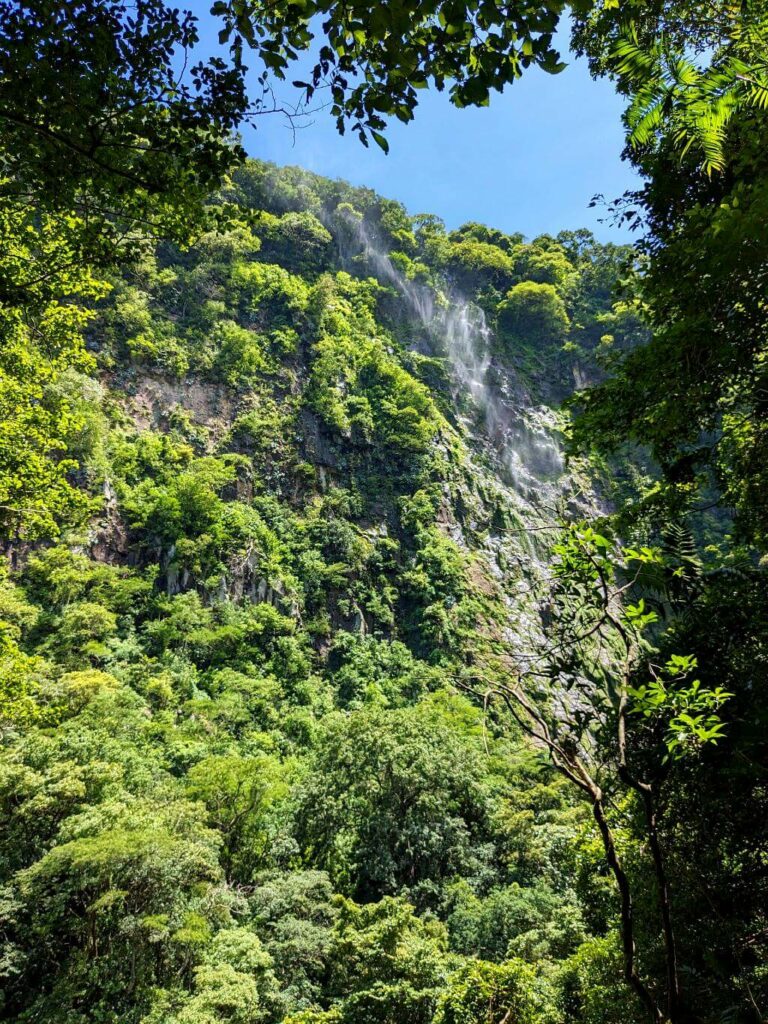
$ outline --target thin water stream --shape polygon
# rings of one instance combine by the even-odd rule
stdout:
[[[454,385],[454,396],[462,425],[472,439],[494,459],[501,478],[510,485],[519,502],[533,511],[534,506],[552,508],[573,491],[573,481],[568,473],[557,436],[558,418],[554,410],[533,401],[513,370],[494,359],[494,339],[483,312],[479,307],[456,293],[438,294],[430,288],[407,279],[372,239],[361,219],[342,211],[345,231],[353,240],[350,251],[341,255],[347,262],[362,257],[378,279],[393,286],[405,300],[411,313],[421,326],[433,350],[447,359]]]

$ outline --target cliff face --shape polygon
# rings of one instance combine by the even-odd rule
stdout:
[[[476,224],[448,234],[434,217],[409,218],[401,207],[374,194],[293,170],[254,164],[242,172],[227,196],[252,212],[251,226],[229,235],[206,238],[190,253],[165,251],[117,284],[91,336],[123,424],[109,435],[117,449],[104,482],[113,514],[89,541],[100,557],[159,567],[158,585],[170,596],[193,589],[204,602],[226,599],[266,600],[342,627],[401,638],[434,660],[447,652],[424,637],[423,615],[439,616],[446,630],[440,642],[470,658],[477,622],[465,617],[461,598],[437,579],[409,582],[430,538],[457,565],[468,593],[475,579],[493,607],[494,633],[508,629],[527,579],[536,574],[549,527],[560,512],[595,503],[587,466],[564,465],[560,404],[576,383],[598,373],[599,350],[630,343],[638,327],[629,314],[611,306],[611,289],[626,252],[578,232],[526,242]],[[308,515],[335,522],[356,535],[361,549],[353,569],[340,554],[335,584],[311,596],[293,550],[293,529],[274,536],[275,517],[286,517],[304,534]],[[181,481],[191,492],[203,488],[220,508],[212,517],[159,516],[153,500],[184,501],[175,491]],[[221,524],[246,515],[253,528]],[[148,446],[162,455],[141,461]],[[325,564],[336,555],[315,553]]]
[[[577,232],[530,242],[473,223],[454,233],[370,192],[294,171],[252,163],[221,197],[252,211],[247,227],[202,239],[189,253],[162,249],[114,285],[88,335],[99,381],[81,382],[84,428],[70,452],[91,512],[87,527],[23,554],[21,569],[0,577],[1,614],[18,652],[12,670],[22,682],[0,774],[0,796],[11,824],[0,844],[9,971],[4,1019],[182,1024],[223,1021],[372,1024],[447,1022],[479,989],[518,1009],[521,1023],[562,1019],[560,1005],[579,1005],[583,961],[612,957],[600,880],[585,838],[586,814],[510,723],[472,697],[536,656],[541,617],[538,596],[553,522],[596,501],[590,466],[564,464],[560,403],[579,381],[599,373],[600,352],[631,344],[639,329],[630,312],[611,305],[611,290],[626,253]]]

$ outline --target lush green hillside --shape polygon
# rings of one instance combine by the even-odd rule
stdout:
[[[766,982],[760,963],[762,782],[755,768],[762,736],[752,676],[760,671],[761,576],[745,554],[722,555],[733,520],[724,512],[658,526],[659,482],[639,449],[565,460],[570,425],[562,404],[589,383],[610,396],[616,359],[648,348],[636,305],[614,288],[634,254],[576,231],[529,241],[473,223],[454,231],[365,190],[253,161],[216,198],[241,214],[188,249],[142,247],[112,280],[71,271],[67,235],[46,232],[47,256],[18,229],[3,257],[7,277],[48,258],[51,269],[2,313],[0,484],[5,553],[0,580],[1,1020],[47,1024],[402,1024],[634,1024],[660,1003],[673,949],[697,1020],[740,1019],[730,1009]],[[612,525],[600,519],[621,495],[639,496]]]
[[[543,4],[402,0],[370,5],[317,0],[215,0],[200,18],[156,0],[0,0],[0,1021],[27,1024],[762,1024],[768,1017],[768,702],[768,303],[768,16],[765,2],[545,0]],[[410,122],[424,89],[444,90],[455,107],[482,106],[532,67],[557,75],[566,19],[574,52],[624,99],[625,157],[640,177],[637,191],[609,201],[607,214],[639,231],[633,250],[599,245],[584,231],[528,240],[473,223],[454,231],[362,189],[248,161],[238,133],[280,109],[290,123],[319,100],[339,128],[387,151],[390,121]],[[551,161],[516,131],[533,173]]]
[[[550,515],[536,500],[566,500],[576,478],[564,476],[544,408],[598,369],[600,351],[631,343],[638,321],[610,297],[625,252],[578,232],[529,242],[474,224],[453,233],[365,190],[255,163],[240,171],[227,196],[254,213],[246,227],[205,237],[188,252],[163,247],[114,281],[86,330],[87,352],[50,371],[66,405],[55,499],[15,531],[1,592],[4,645],[2,812],[4,1020],[55,1022],[494,1021],[493,1006],[514,1007],[514,1020],[592,1019],[590,973],[611,975],[615,958],[611,911],[588,811],[516,728],[466,694],[481,681],[510,677],[536,619],[527,591],[538,575],[536,530]],[[505,450],[518,438],[516,475]]]

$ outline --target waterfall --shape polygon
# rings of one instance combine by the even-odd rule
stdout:
[[[493,335],[481,308],[456,293],[437,293],[430,288],[407,279],[371,237],[362,219],[351,211],[337,209],[335,227],[340,217],[354,244],[341,258],[346,262],[362,255],[378,279],[393,286],[405,300],[411,313],[422,327],[432,349],[445,356],[451,369],[459,418],[470,436],[491,451],[503,478],[510,484],[520,503],[529,506],[544,504],[550,508],[574,491],[573,482],[567,471],[558,438],[558,415],[553,409],[534,403],[514,372],[493,361]]]
[[[403,299],[412,320],[423,332],[413,340],[412,347],[445,357],[451,370],[456,415],[470,440],[468,461],[473,477],[487,494],[494,494],[506,514],[506,524],[480,531],[473,544],[484,552],[484,563],[504,594],[509,616],[503,630],[507,644],[522,671],[539,657],[546,646],[541,617],[541,601],[550,583],[550,547],[564,517],[594,515],[599,503],[591,482],[565,463],[559,438],[562,423],[557,410],[535,402],[520,374],[505,361],[494,357],[494,335],[481,308],[451,290],[447,294],[406,278],[371,236],[361,217],[351,210],[338,209],[326,222],[339,242],[341,261],[351,268],[361,257],[379,282],[391,285]],[[463,527],[456,523],[450,534],[463,545]]]

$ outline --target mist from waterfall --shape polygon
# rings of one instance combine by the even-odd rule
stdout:
[[[547,407],[535,405],[509,372],[498,372],[492,359],[493,335],[482,308],[454,293],[446,295],[406,278],[370,236],[362,219],[348,211],[336,211],[335,216],[352,235],[354,244],[349,253],[341,252],[347,262],[362,255],[378,279],[395,287],[422,326],[431,348],[446,357],[451,368],[457,405],[461,421],[470,434],[477,434],[479,428],[490,441],[494,453],[517,495],[528,504],[543,500],[552,503],[568,489],[563,458],[557,438],[557,414]]]

